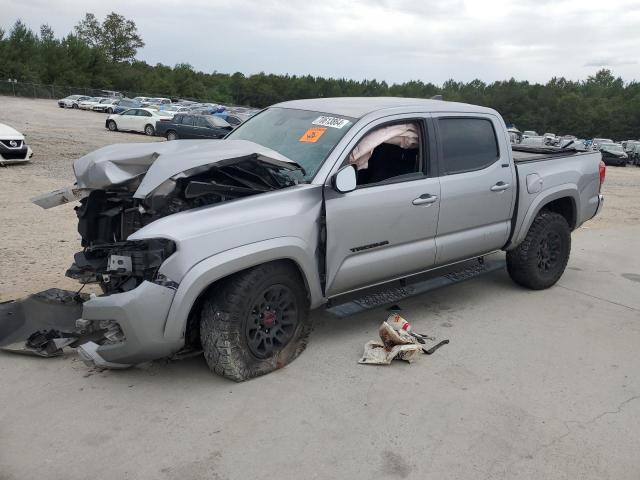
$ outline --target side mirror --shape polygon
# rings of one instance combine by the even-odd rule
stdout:
[[[355,190],[357,185],[357,180],[356,171],[353,165],[346,165],[339,170],[334,176],[332,180],[333,188],[337,191],[341,193],[346,193]]]

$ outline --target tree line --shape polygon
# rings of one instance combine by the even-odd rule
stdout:
[[[226,73],[197,71],[185,62],[172,67],[161,64],[151,65],[135,59],[136,51],[145,45],[133,21],[115,13],[108,14],[102,22],[89,12],[78,24],[73,32],[58,38],[47,24],[35,32],[18,19],[9,31],[0,30],[0,82],[8,79],[45,84],[100,88],[144,94],[196,99],[222,103],[260,107],[290,99],[343,96],[397,96],[423,98],[441,95],[447,100],[464,102],[491,107],[500,112],[507,123],[513,123],[521,129],[576,135],[583,138],[606,137],[617,139],[634,139],[640,137],[640,82],[627,83],[604,68],[581,82],[554,77],[544,85],[512,79],[487,83],[477,79],[467,83],[448,80],[442,85],[416,80],[398,84],[389,84],[384,81],[290,75]]]

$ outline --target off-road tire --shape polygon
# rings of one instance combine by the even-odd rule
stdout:
[[[144,133],[148,136],[153,136],[155,135],[155,131],[154,127],[150,124],[147,124],[144,129]]]
[[[179,138],[177,134],[178,133],[173,130],[169,130],[166,135],[166,137],[167,141],[171,141],[176,140]]]
[[[212,371],[222,376],[238,382],[266,374],[283,367],[291,362],[301,354],[306,347],[312,326],[309,316],[309,300],[304,281],[297,270],[291,265],[285,262],[271,262],[247,270],[234,275],[213,286],[202,307],[200,326],[200,336],[206,362]],[[247,326],[256,316],[254,307],[257,302],[264,301],[265,292],[272,287],[279,288],[284,287],[290,292],[290,296],[294,301],[297,321],[287,342],[275,350],[270,356],[261,358],[255,354],[250,346]]]
[[[108,129],[111,131],[116,131],[118,130],[116,122],[113,120],[109,120],[107,126],[108,124]]]
[[[513,250],[507,252],[507,269],[512,281],[526,288],[537,290],[549,288],[557,282],[564,272],[569,258],[571,247],[571,234],[569,226],[565,218],[561,214],[543,210],[535,218],[523,242]],[[544,255],[545,247],[553,244],[556,248],[548,247],[553,253]]]

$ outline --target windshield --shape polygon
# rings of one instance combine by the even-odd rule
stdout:
[[[316,173],[329,154],[346,133],[354,125],[355,119],[318,112],[275,107],[265,110],[241,125],[225,138],[237,140],[249,140],[276,151],[301,165],[305,170],[305,180],[310,180]]]
[[[208,119],[209,123],[216,127],[229,127],[231,126],[227,121],[220,117],[214,116],[210,116]]]

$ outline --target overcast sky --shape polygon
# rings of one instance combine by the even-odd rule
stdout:
[[[384,80],[390,83],[417,79],[440,84],[451,77],[462,82],[478,78],[487,82],[511,78],[543,83],[555,75],[582,80],[604,66],[626,80],[640,80],[640,0],[474,0],[320,0],[191,0],[187,1],[169,0],[0,0],[0,25],[6,29],[19,17],[34,29],[47,22],[59,36],[68,33],[87,10],[101,18],[112,10],[134,20],[146,44],[137,57],[152,64],[159,62],[170,66],[183,61],[205,72],[283,73]]]

